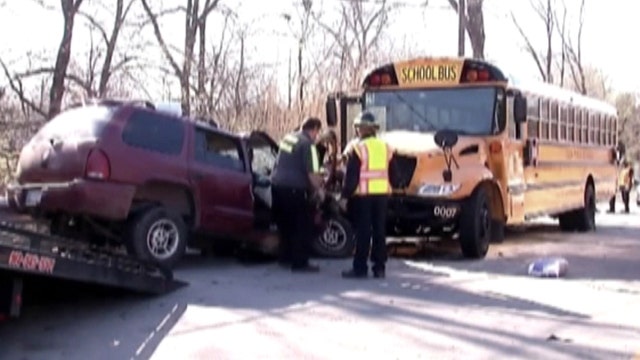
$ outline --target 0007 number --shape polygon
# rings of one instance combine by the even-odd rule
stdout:
[[[438,217],[445,218],[451,218],[456,215],[457,210],[455,207],[435,206],[433,212],[434,215]]]

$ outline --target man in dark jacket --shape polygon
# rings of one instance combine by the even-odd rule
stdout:
[[[280,143],[280,148],[271,180],[274,217],[280,233],[280,263],[284,265],[290,265],[293,272],[317,272],[319,268],[309,263],[311,248],[314,232],[313,210],[310,201],[312,195],[324,199],[318,156],[315,144],[316,139],[322,127],[321,121],[316,118],[308,118],[302,123],[301,130],[286,135]]]

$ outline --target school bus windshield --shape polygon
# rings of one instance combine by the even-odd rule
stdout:
[[[480,136],[496,134],[502,130],[500,124],[496,103],[497,97],[499,93],[497,87],[475,87],[471,88],[429,89],[400,89],[365,92],[365,107],[374,110],[384,108],[384,131],[403,130],[426,132],[432,132],[444,129],[453,130],[463,135],[473,135]]]

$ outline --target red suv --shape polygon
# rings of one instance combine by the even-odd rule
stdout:
[[[269,176],[275,161],[278,146],[266,133],[234,134],[201,122],[157,111],[151,104],[101,100],[91,104],[73,107],[63,112],[42,127],[22,150],[17,170],[17,183],[7,187],[7,198],[14,209],[31,213],[35,217],[50,220],[52,233],[85,241],[125,245],[128,252],[139,258],[172,267],[183,255],[187,245],[205,247],[211,238],[239,240],[271,253],[278,246],[271,220]],[[353,244],[351,233],[342,218],[329,224],[313,246],[326,255],[344,256],[350,254]]]

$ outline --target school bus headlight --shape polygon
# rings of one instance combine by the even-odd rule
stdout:
[[[425,184],[420,187],[418,191],[418,195],[425,196],[447,196],[452,194],[456,192],[460,188],[460,184]]]

